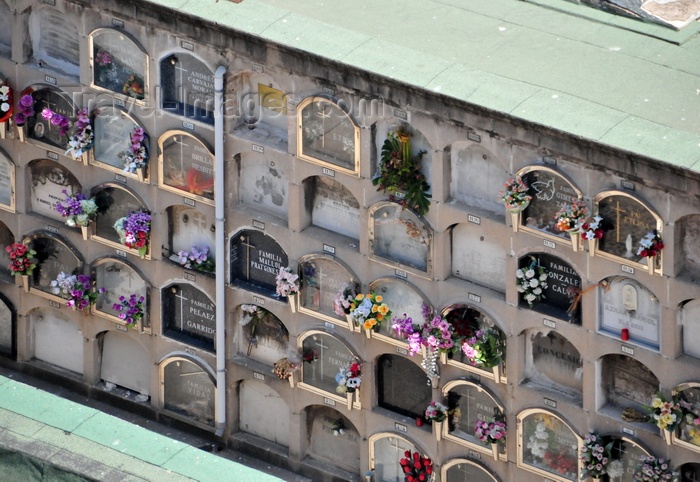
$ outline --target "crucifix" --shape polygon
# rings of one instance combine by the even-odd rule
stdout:
[[[469,464],[458,464],[455,466],[453,466],[457,476],[463,476],[458,479],[464,482],[470,482],[474,479],[473,475],[469,470]],[[450,477],[449,480],[452,481],[452,477]],[[448,471],[452,473],[452,470]],[[458,482],[460,481],[455,481]]]
[[[179,157],[180,163],[180,170],[183,174],[185,172],[184,165],[184,159],[185,149],[189,147],[187,143],[181,140],[180,141],[178,136],[173,136],[172,138],[172,142],[178,145],[180,149]]]
[[[396,455],[389,455],[389,460],[394,461],[397,461],[403,458],[406,450],[416,451],[414,446],[405,447],[400,444],[401,439],[394,437],[389,437],[389,448],[394,449]],[[396,473],[396,481],[403,479],[403,473],[401,471],[400,467],[396,462],[392,462],[391,465],[384,466],[385,475],[384,480],[395,480],[388,474]]]
[[[242,245],[246,247],[245,265],[246,267],[246,280],[250,280],[250,262],[251,264],[250,256],[250,252],[251,248],[257,248],[249,242],[249,237],[245,235],[241,235],[239,239]]]
[[[198,233],[206,232],[205,231],[207,224],[207,220],[205,215],[198,211],[195,211],[192,215],[192,223],[194,227],[198,229]]]
[[[698,477],[698,472],[696,471],[691,468],[686,471],[683,471],[683,473],[682,478],[683,482],[700,482],[700,480]]]
[[[186,100],[185,98],[185,94],[183,77],[183,73],[188,71],[181,66],[183,62],[176,61],[174,68],[179,74],[179,81],[177,81],[177,85],[181,98],[178,100],[184,104]]]
[[[184,332],[184,317],[185,319],[184,302],[189,300],[187,299],[189,298],[185,298],[181,289],[179,289],[176,295],[174,296],[180,300],[180,330]]]
[[[324,350],[331,347],[324,345],[323,340],[319,338],[313,338],[315,343],[320,349],[319,360],[321,376],[321,380],[323,380],[324,370]],[[312,363],[312,381],[316,381],[316,375],[315,371],[316,363]]]
[[[619,203],[619,201],[616,201],[616,207],[612,208],[611,209],[611,210],[616,212],[616,242],[620,243],[620,214],[622,213],[626,213],[626,210],[620,208]]]

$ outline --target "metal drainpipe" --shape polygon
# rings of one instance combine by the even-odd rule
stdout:
[[[224,209],[225,205],[224,140],[224,128],[223,77],[226,71],[225,66],[219,66],[215,73],[215,94],[214,113],[215,141],[214,145],[215,155],[215,248],[217,262],[215,266],[216,290],[216,372],[217,385],[216,412],[216,435],[220,437],[224,434],[226,422],[226,352],[225,319],[226,308],[225,299],[225,226]]]

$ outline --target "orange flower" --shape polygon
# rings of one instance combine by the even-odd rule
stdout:
[[[364,294],[360,294],[362,293],[356,295],[355,300],[359,300],[358,301],[363,299],[364,298]]]
[[[386,304],[382,304],[379,308],[379,312],[383,315],[385,315],[388,313],[389,309],[387,305]]]
[[[371,311],[372,313],[376,313],[378,310],[378,306],[376,305],[372,305]]]
[[[372,319],[374,318],[370,318],[364,321],[363,328],[366,329],[372,329],[372,327],[376,324],[376,320]]]
[[[384,317],[385,316],[380,313],[379,312],[376,316],[377,321],[382,321]]]
[[[375,298],[375,301],[379,303],[381,303],[383,301],[383,297],[381,295],[377,295]]]

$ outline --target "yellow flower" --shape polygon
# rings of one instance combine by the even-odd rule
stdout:
[[[662,407],[664,403],[660,398],[657,397],[653,399],[652,406],[654,408],[660,408]]]
[[[374,319],[370,318],[364,321],[363,328],[366,329],[372,329],[372,328],[376,323],[376,321]]]
[[[389,311],[389,309],[387,305],[386,304],[382,304],[379,308],[379,311],[382,315],[386,315]]]
[[[375,301],[379,303],[381,303],[383,301],[383,297],[381,295],[377,295],[375,298]]]
[[[359,300],[358,301],[363,299],[365,295],[363,294],[357,294],[355,298],[355,300]]]
[[[371,311],[372,313],[376,313],[377,312],[379,308],[378,305],[372,305]]]

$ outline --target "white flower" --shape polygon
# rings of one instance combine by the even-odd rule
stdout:
[[[529,279],[529,278],[533,278],[535,276],[535,272],[533,269],[529,269],[525,272],[525,276]]]
[[[73,217],[69,217],[66,221],[66,225],[67,225],[70,227],[75,227],[76,225],[75,219]]]
[[[0,106],[0,110],[3,112],[8,112],[10,108],[10,104],[6,102],[3,102]],[[1,99],[4,100],[6,99]]]
[[[539,288],[536,288],[531,292],[535,295],[540,295],[542,293],[542,289],[538,287]]]
[[[522,269],[518,269],[516,272],[516,278],[520,279],[523,278],[524,274]]]
[[[521,293],[522,293],[526,290],[525,289],[522,285],[518,285],[517,287],[517,291]]]
[[[529,286],[533,288],[535,288],[537,287],[539,283],[538,280],[534,279],[531,279],[529,283]]]
[[[525,295],[525,300],[529,303],[533,303],[531,302],[535,301],[536,297],[534,294],[528,293],[530,294]]]
[[[9,86],[5,85],[4,85],[0,87],[0,93],[3,96],[7,97],[7,94],[8,96],[10,90]],[[6,100],[8,99],[4,99],[2,100]]]
[[[544,273],[540,275],[539,278],[542,281],[546,281],[548,276],[546,273]]]

